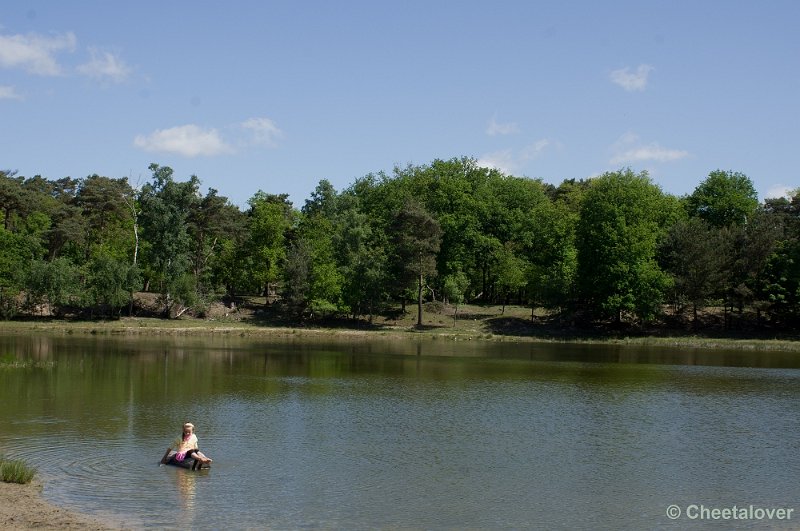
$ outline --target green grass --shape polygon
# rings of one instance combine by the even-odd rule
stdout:
[[[11,483],[26,484],[31,482],[36,473],[36,469],[21,460],[10,460],[0,455],[0,479],[4,482]]]
[[[408,304],[404,314],[397,305],[392,311],[376,316],[369,325],[365,318],[355,321],[340,318],[318,319],[294,322],[262,312],[264,300],[255,298],[241,305],[232,317],[219,317],[206,319],[185,317],[168,320],[150,317],[129,317],[108,321],[80,321],[55,319],[20,321],[0,321],[0,334],[55,334],[105,336],[194,336],[198,335],[289,338],[295,337],[352,339],[373,337],[402,339],[437,338],[457,341],[530,342],[557,342],[677,347],[682,348],[718,348],[746,350],[800,352],[800,335],[785,333],[772,338],[767,330],[732,331],[724,330],[722,309],[708,309],[705,315],[709,325],[695,334],[686,320],[654,325],[650,328],[632,326],[621,329],[602,323],[591,326],[577,326],[569,320],[562,320],[540,307],[533,311],[528,307],[509,305],[458,305],[458,321],[453,321],[453,307],[439,303],[425,305],[423,328],[416,327],[416,305]],[[47,362],[18,361],[9,356],[0,356],[0,369],[48,369]]]

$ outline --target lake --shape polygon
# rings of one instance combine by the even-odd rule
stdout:
[[[724,528],[798,528],[800,513],[784,520],[767,519],[765,509],[800,507],[800,354],[607,346],[402,339],[267,340],[232,337],[38,337],[0,336],[0,444],[0,453],[25,459],[38,468],[47,500],[132,527],[297,529],[302,528],[355,529],[635,529],[719,525]],[[187,420],[195,423],[201,449],[215,460],[210,470],[195,472],[158,465],[161,456]],[[11,360],[34,360],[38,368],[7,368]],[[732,507],[749,511],[750,520],[731,520]],[[674,504],[682,514],[674,521],[666,515]]]

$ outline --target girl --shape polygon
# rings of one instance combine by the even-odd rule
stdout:
[[[182,436],[175,440],[165,453],[161,461],[162,464],[166,464],[171,451],[174,449],[176,453],[171,458],[178,462],[183,461],[186,457],[191,457],[205,464],[209,464],[213,461],[198,450],[198,440],[194,432],[194,424],[187,422],[183,425]]]

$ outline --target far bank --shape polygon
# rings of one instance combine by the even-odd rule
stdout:
[[[770,336],[769,331],[752,332],[713,330],[697,333],[682,328],[654,327],[647,329],[615,329],[611,327],[583,328],[550,320],[543,316],[532,315],[531,309],[522,307],[465,306],[454,317],[452,308],[426,312],[424,327],[415,326],[416,315],[408,314],[377,318],[371,323],[364,320],[322,319],[295,323],[267,317],[257,310],[205,318],[185,317],[178,319],[163,319],[151,317],[125,317],[115,320],[76,320],[45,317],[24,320],[0,321],[0,334],[31,334],[35,333],[79,335],[168,336],[192,335],[253,337],[258,338],[308,338],[348,342],[375,339],[410,341],[425,339],[453,341],[569,343],[617,345],[658,346],[677,348],[708,348],[800,352],[799,338],[783,335]]]

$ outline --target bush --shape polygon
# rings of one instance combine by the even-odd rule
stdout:
[[[30,483],[36,473],[36,469],[21,460],[10,460],[0,456],[0,478],[3,482],[25,484]]]

